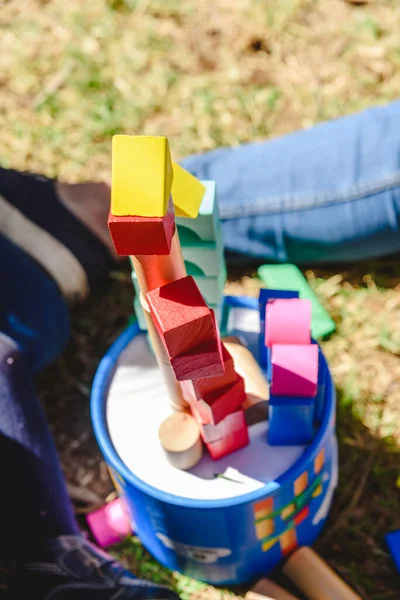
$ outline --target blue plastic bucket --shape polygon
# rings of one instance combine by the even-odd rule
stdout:
[[[216,585],[232,585],[254,579],[267,573],[298,545],[310,545],[316,539],[327,518],[337,480],[337,444],[335,434],[335,391],[325,358],[321,355],[320,366],[323,374],[319,402],[320,422],[314,439],[292,466],[278,477],[252,492],[230,498],[198,500],[168,493],[148,484],[129,470],[116,451],[109,434],[106,414],[108,394],[119,356],[137,336],[143,335],[136,323],[126,329],[106,354],[100,364],[94,380],[91,401],[91,414],[96,437],[119,494],[125,499],[136,527],[136,532],[145,547],[158,561],[170,569]],[[236,298],[236,306],[257,310],[257,305],[245,297],[242,303]],[[260,461],[263,457],[257,454],[253,460]]]

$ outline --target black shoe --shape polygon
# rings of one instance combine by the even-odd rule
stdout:
[[[16,600],[150,600],[179,600],[178,596],[170,589],[137,579],[110,556],[80,536],[76,535],[58,537],[49,541],[47,549],[37,561],[24,564],[17,576],[17,581],[12,597]]]

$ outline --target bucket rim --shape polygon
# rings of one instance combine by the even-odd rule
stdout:
[[[107,464],[127,482],[145,494],[163,502],[189,508],[204,509],[217,509],[255,502],[276,494],[289,483],[295,481],[304,471],[307,465],[315,459],[327,437],[334,434],[336,394],[331,374],[325,356],[321,353],[326,374],[325,397],[325,406],[322,419],[315,438],[293,465],[275,480],[267,483],[261,488],[243,495],[220,499],[192,499],[168,493],[160,490],[145,482],[132,473],[121,459],[115,449],[110,437],[106,421],[105,410],[107,393],[114,373],[116,364],[119,356],[128,345],[137,335],[143,334],[137,321],[127,327],[114,342],[103,357],[96,371],[92,386],[90,402],[90,410],[93,429],[98,444]],[[235,296],[232,305],[238,307],[256,309],[252,298],[241,296]],[[225,297],[225,302],[230,303],[230,297]]]

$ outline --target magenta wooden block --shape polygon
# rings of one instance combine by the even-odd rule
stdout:
[[[311,336],[310,332],[311,326],[311,301],[304,299],[294,298],[296,299],[279,299],[267,304],[266,309],[265,332],[265,344],[268,348],[275,344],[311,344]]]
[[[317,344],[301,345],[295,345],[273,344],[271,351],[271,360],[272,372],[271,393],[276,396],[297,397],[316,397],[318,386],[318,367],[319,361]]]

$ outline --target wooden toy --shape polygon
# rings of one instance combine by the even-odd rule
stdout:
[[[92,534],[98,545],[102,548],[107,548],[120,542],[133,533],[135,525],[130,523],[130,519],[122,499],[118,498],[107,504],[106,504],[99,509],[86,515],[86,520]]]
[[[206,242],[194,240],[188,231],[186,229],[179,231],[179,238],[182,246],[184,258],[186,263],[191,263],[201,270],[204,276],[218,277],[220,271],[220,267],[224,262],[223,246],[221,242],[217,241],[208,241]]]
[[[260,328],[260,342],[259,346],[260,362],[262,367],[266,368],[268,364],[268,349],[265,344],[265,330],[266,308],[267,304],[276,300],[277,299],[291,299],[299,297],[299,292],[289,290],[269,289],[262,288],[260,291],[259,296]],[[269,381],[270,377],[268,377]]]
[[[243,406],[247,409],[255,405],[266,401],[269,397],[269,387],[259,365],[250,351],[241,341],[238,337],[227,336],[222,338],[223,345],[229,352],[233,359],[235,371],[243,378],[245,385],[246,400]]]
[[[139,296],[135,296],[133,303],[136,316],[139,326],[142,331],[147,331],[147,325],[146,321],[140,301],[140,300]]]
[[[296,550],[287,560],[282,569],[285,576],[292,581],[301,592],[305,595],[308,600],[361,600],[361,597],[352,590],[310,547],[305,546]]]
[[[386,534],[385,539],[388,546],[393,559],[399,573],[400,573],[400,530],[398,530],[390,533]]]
[[[165,255],[170,253],[172,238],[175,231],[174,210],[172,201],[170,198],[166,214],[161,217],[116,216],[109,214],[108,225],[116,253],[121,256],[140,255]]]
[[[250,591],[246,593],[245,600],[299,600],[294,596],[285,590],[280,586],[272,581],[268,579],[264,578],[257,582],[257,583]]]
[[[321,304],[317,296],[311,288],[299,269],[295,265],[289,264],[281,265],[263,265],[258,270],[258,274],[266,286],[283,290],[298,290],[300,298],[310,300],[312,304],[312,310],[311,331],[312,335],[316,340],[328,336],[334,332],[336,328],[335,323]]]
[[[173,178],[171,191],[175,207],[176,216],[194,219],[198,216],[199,211],[206,189],[204,185],[195,177],[178,164],[173,161]]]
[[[265,345],[270,347],[274,344],[310,344],[311,340],[310,332],[311,314],[311,304],[309,300],[295,299],[289,299],[281,300],[279,299],[267,304],[266,308],[265,331]]]
[[[181,381],[189,379],[193,380],[223,375],[223,361],[221,351],[217,336],[213,339],[205,342],[201,345],[194,348],[179,356],[169,358],[177,380]]]
[[[317,395],[318,377],[318,346],[314,344],[304,345],[292,345],[274,344],[271,349],[272,380],[271,385],[271,393],[275,395],[288,396],[313,397]]]
[[[188,236],[188,230],[194,234],[194,239],[205,241],[214,241],[220,238],[220,234],[221,226],[219,221],[219,217],[216,192],[216,186],[214,181],[201,181],[205,188],[205,192],[200,206],[199,213],[196,219],[185,218],[180,216],[176,213],[176,223],[180,234],[184,235],[184,230]]]
[[[192,275],[199,289],[208,305],[213,305],[221,303],[227,275],[225,265],[221,264],[220,273],[216,276],[207,276],[203,275],[201,270],[190,262],[185,262],[186,270],[188,275]]]
[[[249,435],[243,412],[241,412],[241,422],[235,430],[234,432],[231,432],[223,438],[211,443],[207,443],[206,445],[212,459],[214,460],[218,460],[231,453],[241,448],[249,443]]]
[[[224,373],[219,377],[212,377],[200,379],[192,382],[193,390],[193,395],[196,400],[201,400],[204,396],[204,395],[218,390],[235,383],[237,379],[237,375],[232,357],[224,344],[221,348],[224,368]]]
[[[236,411],[228,415],[216,425],[208,424],[203,424],[201,417],[196,411],[196,407],[192,407],[193,416],[195,417],[199,424],[202,438],[205,443],[211,443],[226,437],[231,434],[233,434],[237,431],[242,429],[244,420],[244,414],[243,410]]]
[[[190,350],[216,338],[216,333],[211,312],[204,301],[192,276],[188,276],[150,291],[146,295],[149,308],[158,332],[162,339],[171,358],[183,355]]]
[[[174,466],[180,469],[185,470],[192,468],[202,458],[203,447],[201,442],[199,425],[191,415],[182,412],[178,412],[171,415],[163,421],[159,428],[158,432],[159,440],[169,462]]]
[[[270,395],[269,402],[269,413],[268,444],[276,446],[281,445],[285,446],[294,445],[306,445],[312,441],[314,434],[314,398],[294,397],[287,397]]]
[[[216,425],[228,415],[242,406],[246,398],[243,378],[238,375],[236,381],[232,384],[224,388],[211,392],[205,393],[200,401],[196,401],[195,405],[196,409],[204,424],[211,424]]]
[[[114,135],[112,142],[112,173],[111,212],[113,216],[163,217],[167,212],[173,177],[173,172],[168,141],[165,137]]]
[[[178,236],[176,230],[172,239],[170,254],[166,255],[139,255],[130,257],[131,263],[135,271],[135,274],[140,291],[144,294],[148,291],[160,287],[165,284],[182,278],[186,276],[186,271]]]

